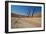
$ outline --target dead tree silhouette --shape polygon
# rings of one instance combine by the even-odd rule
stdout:
[[[34,13],[34,9],[36,8],[30,9],[32,7],[29,8],[27,13],[28,17],[31,16],[33,17]]]
[[[27,13],[28,17],[30,16],[30,12],[31,12],[29,8]]]
[[[35,8],[33,8],[32,12],[32,16],[33,18]]]

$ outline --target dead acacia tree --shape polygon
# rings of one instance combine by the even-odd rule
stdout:
[[[32,18],[34,14],[34,7],[32,10]]]
[[[35,8],[30,9],[29,7],[27,14],[28,17],[32,15],[32,18],[34,14],[34,10]]]
[[[27,15],[29,18],[30,15],[30,11],[31,13],[30,9],[28,9]]]

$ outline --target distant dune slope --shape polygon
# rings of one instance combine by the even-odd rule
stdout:
[[[27,16],[16,14],[11,13],[11,17],[29,17]],[[41,17],[41,14],[39,12],[38,14],[34,14],[33,17]],[[30,17],[32,17],[31,15]]]

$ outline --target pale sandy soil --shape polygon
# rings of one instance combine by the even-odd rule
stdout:
[[[41,27],[41,18],[40,17],[38,18],[32,17],[34,18],[29,17],[31,18],[20,18],[12,17],[11,20],[11,28],[30,28]]]

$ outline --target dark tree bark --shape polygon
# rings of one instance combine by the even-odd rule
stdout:
[[[32,15],[33,18],[35,8],[33,8]]]

